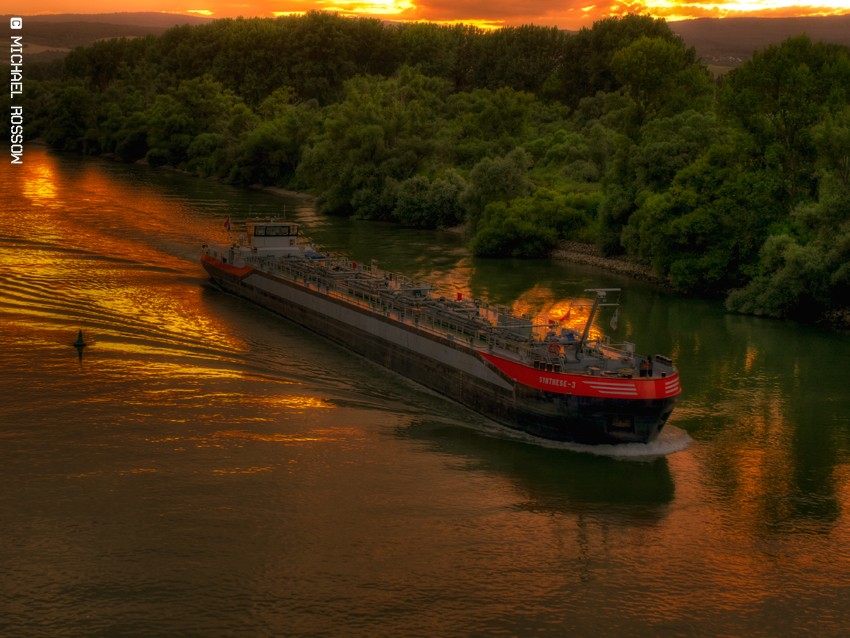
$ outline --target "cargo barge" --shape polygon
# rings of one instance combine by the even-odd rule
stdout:
[[[643,443],[653,441],[664,427],[681,392],[678,372],[668,357],[636,355],[633,343],[613,344],[605,336],[591,336],[591,327],[600,308],[616,306],[618,289],[591,289],[592,298],[583,331],[573,330],[555,321],[543,325],[483,301],[441,297],[430,285],[379,269],[375,263],[365,264],[299,244],[299,225],[290,221],[248,221],[229,245],[203,245],[200,261],[214,283],[226,291],[252,301],[505,426],[545,439],[592,444]]]

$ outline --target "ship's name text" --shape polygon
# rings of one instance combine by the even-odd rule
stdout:
[[[543,376],[541,375],[538,382],[544,385],[549,385],[559,387],[575,389],[575,381],[572,381],[564,379],[560,379]]]

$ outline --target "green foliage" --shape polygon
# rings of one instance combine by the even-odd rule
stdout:
[[[528,177],[528,170],[531,165],[531,156],[523,149],[518,147],[505,156],[493,159],[485,157],[470,172],[467,187],[462,196],[470,232],[476,233],[478,222],[484,215],[486,206],[496,202],[506,202],[530,194],[534,186]]]
[[[157,97],[144,113],[148,126],[148,161],[155,166],[162,163],[178,167],[191,168],[200,164],[189,161],[214,148],[219,151],[226,138],[219,138],[215,146],[211,145],[209,137],[193,146],[195,139],[202,135],[217,135],[213,132],[226,132],[234,116],[238,116],[239,99],[208,76],[182,81],[175,90]]]
[[[115,116],[120,123],[112,135],[110,142],[114,147],[114,151],[121,160],[128,162],[133,162],[144,158],[150,150],[148,145],[147,122],[142,114],[135,112],[127,116],[122,112],[110,111],[111,115]]]
[[[394,78],[360,77],[348,82],[344,101],[325,110],[322,132],[315,135],[306,149],[297,173],[298,181],[318,190],[320,210],[333,213],[356,213],[360,216],[373,219],[388,219],[394,207],[394,199],[391,184],[409,179],[427,165],[427,160],[434,151],[439,124],[439,102],[450,90],[444,81],[426,77],[405,67]]]
[[[87,152],[91,150],[91,137],[89,133],[94,115],[94,96],[83,87],[75,84],[69,84],[60,90],[56,96],[55,102],[51,106],[51,112],[50,123],[44,133],[46,142],[58,150],[82,152]]]
[[[720,126],[713,113],[706,111],[687,110],[672,116],[654,119],[643,128],[640,143],[634,150],[632,161],[638,191],[650,190],[656,192],[662,192],[669,188],[678,172],[693,164],[717,138],[720,132]]]
[[[654,19],[648,16],[629,15],[622,18],[610,18],[595,22],[591,28],[584,28],[566,41],[560,63],[553,71],[552,76],[546,86],[547,94],[575,107],[583,98],[591,97],[600,92],[615,92],[623,85],[616,77],[612,60],[618,52],[643,37],[664,39],[670,41],[680,41],[662,19]]]
[[[815,166],[817,154],[810,130],[829,114],[841,111],[850,101],[850,55],[845,47],[820,43],[812,43],[807,36],[799,36],[755,54],[749,63],[730,73],[725,83],[720,107],[753,138],[755,147],[760,150],[759,159],[782,175],[786,194],[784,200],[789,211],[801,200],[813,196],[816,188]]]
[[[732,292],[727,299],[727,307],[735,311],[778,317],[790,317],[809,320],[820,318],[825,311],[845,307],[850,294],[850,188],[841,178],[827,173],[822,179],[819,201],[798,207],[793,217],[796,232],[770,235],[764,242],[755,276],[743,287]]]
[[[415,68],[424,75],[433,77],[456,78],[459,61],[460,48],[458,44],[464,39],[464,33],[457,28],[453,29],[448,29],[435,24],[422,22],[405,25],[398,30],[398,44],[401,55],[402,64]]]
[[[830,301],[824,286],[827,258],[817,245],[799,245],[793,238],[786,235],[774,235],[767,239],[762,252],[763,265],[767,272],[754,278],[744,289],[734,291],[728,298],[727,305],[731,310],[778,317],[793,317],[812,318],[805,315],[817,315]]]
[[[524,25],[517,27],[508,27],[485,33],[481,38],[480,56],[476,61],[476,69],[474,73],[474,85],[496,90],[506,86],[518,91],[540,94],[553,72],[561,63],[569,36],[555,27],[541,27],[530,25]]]
[[[608,254],[625,253],[648,264],[680,290],[728,295],[729,308],[777,316],[808,316],[838,307],[850,294],[850,57],[845,47],[815,43],[802,36],[767,49],[714,85],[705,67],[662,20],[633,15],[603,20],[575,34],[530,25],[487,32],[469,26],[397,25],[316,12],[298,18],[217,20],[199,27],[179,26],[160,36],[103,41],[69,53],[61,74],[55,65],[30,68],[26,93],[27,137],[42,136],[53,148],[166,165],[240,184],[269,184],[316,193],[319,210],[430,228],[464,224],[476,255],[542,257],[564,238],[594,242]]]
[[[460,198],[465,186],[464,180],[454,171],[450,170],[431,181],[426,176],[418,175],[400,184],[397,195],[394,216],[403,225],[428,228],[456,226],[464,219]]]
[[[588,210],[581,210],[572,204],[589,207],[590,201],[572,200],[565,195],[539,188],[533,196],[516,198],[509,201],[495,201],[487,204],[480,222],[472,239],[471,246],[475,254],[481,256],[507,256],[524,258],[545,257],[562,237],[574,239],[589,222]]]
[[[843,110],[828,114],[821,122],[813,126],[811,130],[812,138],[818,152],[819,169],[831,172],[846,187],[850,187],[850,105],[845,105]]]
[[[707,69],[694,64],[693,53],[687,50],[680,41],[659,37],[642,36],[630,44],[618,50],[611,58],[611,67],[615,77],[627,91],[639,108],[642,120],[661,115],[678,113],[687,108],[704,108],[709,104],[713,89]]]
[[[724,88],[722,106],[752,139],[748,152],[752,162],[779,185],[774,200],[784,213],[762,242],[755,266],[751,269],[752,279],[727,297],[729,309],[772,316],[811,319],[828,310],[844,306],[850,290],[850,130],[850,55],[846,48],[812,42],[803,35],[754,56],[753,61],[732,75]]]
[[[235,161],[229,175],[232,182],[243,184],[263,184],[285,186],[294,176],[301,159],[302,150],[316,127],[317,111],[308,107],[288,107],[283,109],[273,111],[274,118],[263,121],[236,141]]]
[[[452,155],[449,159],[458,166],[471,167],[483,158],[505,154],[515,147],[519,141],[525,138],[530,110],[537,105],[530,94],[517,92],[509,88],[503,88],[495,91],[480,89],[462,93],[455,93],[446,98],[445,115],[448,127],[444,134],[450,141]]]
[[[472,238],[471,247],[474,253],[479,256],[496,257],[506,256],[526,258],[543,257],[557,244],[557,232],[553,228],[542,225],[532,209],[525,205],[525,200],[508,203],[501,201],[492,203],[487,207],[486,216],[477,232]]]

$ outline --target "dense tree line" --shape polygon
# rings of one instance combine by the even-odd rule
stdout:
[[[173,28],[159,37],[107,40],[72,52],[61,66],[34,71],[27,85],[28,138],[41,136],[54,148],[174,167],[240,184],[258,183],[314,192],[321,211],[425,227],[464,225],[476,255],[541,257],[564,238],[596,243],[609,254],[625,253],[648,264],[680,290],[725,295],[730,309],[775,316],[816,317],[840,309],[850,295],[850,50],[800,36],[758,53],[748,62],[717,81],[663,21],[637,16],[604,20],[575,34],[530,25],[489,32],[466,26],[399,25],[314,12],[299,18],[219,20],[203,26]]]

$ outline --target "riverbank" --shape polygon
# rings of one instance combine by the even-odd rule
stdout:
[[[635,279],[652,283],[659,286],[670,287],[670,283],[664,278],[658,276],[651,267],[624,256],[608,257],[595,245],[573,241],[561,241],[551,254],[551,258],[572,263],[590,266],[609,272],[628,276]],[[827,329],[844,334],[850,334],[850,308],[830,310],[815,323]],[[258,185],[251,185],[251,188],[290,198],[295,198],[304,201],[315,200],[315,196],[307,193],[271,186]],[[462,225],[445,230],[456,233],[463,234],[465,227]]]
[[[551,253],[551,258],[579,264],[592,266],[615,273],[627,275],[639,280],[647,281],[660,285],[668,285],[665,279],[657,276],[651,268],[626,257],[606,257],[599,248],[594,245],[572,241],[562,241]],[[314,200],[315,196],[307,193],[289,190],[279,187],[259,185],[251,185],[251,188],[290,198],[297,198],[305,201]],[[464,233],[464,225],[446,229],[450,232]]]
[[[572,241],[562,241],[552,253],[552,258],[595,267],[619,274],[624,274],[640,280],[648,281],[661,285],[668,285],[665,279],[657,276],[649,266],[637,262],[625,257],[606,257],[599,248],[593,245]]]
[[[298,199],[305,201],[316,200],[315,196],[308,193],[290,190],[279,187],[271,186],[267,186],[259,184],[250,185],[250,188],[267,192],[284,197]]]

